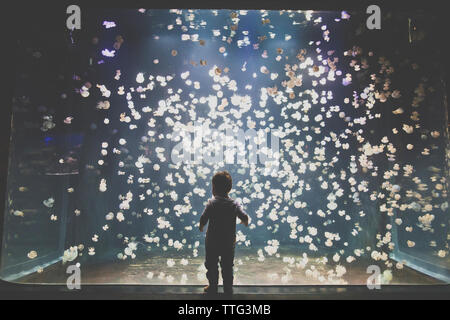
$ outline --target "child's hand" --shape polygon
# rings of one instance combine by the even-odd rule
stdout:
[[[242,224],[246,226],[247,228],[249,223],[249,217],[246,221],[242,220],[241,219],[240,224]]]

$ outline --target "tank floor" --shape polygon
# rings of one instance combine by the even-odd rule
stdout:
[[[132,260],[93,264],[81,266],[81,284],[137,284],[160,285],[207,285],[203,263],[204,257],[189,258],[187,266],[181,264],[182,257],[176,255],[172,257],[166,256],[143,257]],[[328,279],[327,274],[333,267],[311,258],[304,269],[294,264],[290,264],[274,256],[265,258],[263,262],[257,260],[257,255],[245,255],[236,255],[234,271],[235,276],[234,285],[270,285],[274,286],[295,285],[366,285],[369,275],[366,271],[368,265],[373,264],[373,260],[366,263],[360,261],[351,263],[343,263],[347,272],[339,279],[335,277]],[[41,284],[65,284],[68,276],[66,269],[70,262],[64,265],[60,262],[46,268],[43,272],[30,274],[14,282]],[[425,285],[442,284],[443,282],[405,266],[400,270],[393,268],[392,273],[393,277],[389,284],[396,285]],[[306,270],[313,268],[317,270],[326,278],[321,280],[307,275]],[[174,265],[170,268],[167,263],[168,258],[173,259]],[[382,272],[387,268],[381,263],[379,265]],[[181,281],[183,273],[186,281]],[[149,279],[149,273],[154,275]],[[239,265],[240,260],[243,264]]]

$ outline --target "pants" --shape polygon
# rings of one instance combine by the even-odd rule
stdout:
[[[219,273],[218,268],[219,256],[220,258],[220,263],[222,274],[223,284],[225,293],[232,293],[233,277],[234,255],[235,248],[234,245],[226,245],[209,242],[207,241],[205,244],[206,256],[205,266],[207,270],[206,276],[209,282],[210,287],[217,288],[218,284]]]

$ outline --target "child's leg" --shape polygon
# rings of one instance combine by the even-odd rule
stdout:
[[[232,288],[233,284],[233,280],[234,252],[234,245],[233,247],[227,248],[223,248],[222,252],[221,253],[221,262],[220,260],[223,281],[224,291],[224,293],[228,294],[232,294],[233,290]]]
[[[218,286],[218,278],[219,274],[218,269],[219,251],[216,247],[216,246],[206,243],[205,244],[205,266],[207,270],[206,275],[207,278],[209,282],[210,289],[214,291],[216,291]]]

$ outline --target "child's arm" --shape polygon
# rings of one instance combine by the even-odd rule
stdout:
[[[212,206],[210,202],[209,201],[205,208],[200,218],[199,228],[200,232],[203,232],[203,229],[204,227],[207,223],[209,219]]]
[[[247,227],[249,223],[249,217],[244,211],[240,205],[241,204],[236,203],[236,206],[237,216],[241,221],[241,223],[245,225]]]

